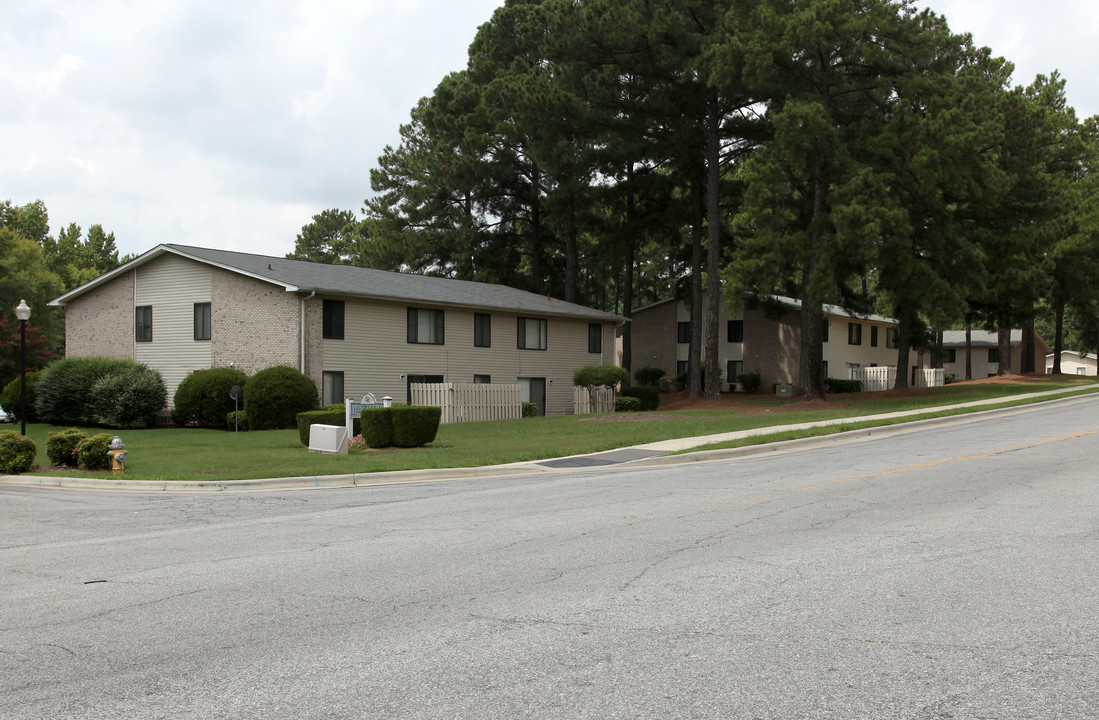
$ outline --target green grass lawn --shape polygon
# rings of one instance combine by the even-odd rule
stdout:
[[[675,438],[700,436],[754,428],[921,409],[934,413],[938,406],[1002,397],[1004,404],[1019,404],[1019,394],[1092,384],[1088,381],[1060,378],[1011,384],[951,385],[908,398],[871,393],[831,396],[826,409],[797,409],[802,401],[761,395],[738,397],[731,409],[658,411],[631,422],[598,420],[591,416],[567,416],[442,425],[435,441],[426,448],[353,451],[345,456],[311,453],[301,444],[296,430],[241,432],[180,428],[117,431],[89,428],[86,433],[107,432],[121,436],[128,450],[125,478],[135,480],[185,480],[208,481],[273,477],[303,477],[398,470],[492,465],[580,454]],[[47,434],[61,428],[32,423],[26,432],[38,445],[39,474],[109,477],[111,473],[88,473],[50,469],[45,452]],[[855,426],[799,433],[803,436],[845,430]],[[727,443],[721,446],[765,442],[762,437],[747,442]]]

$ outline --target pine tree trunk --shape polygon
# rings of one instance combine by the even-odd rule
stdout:
[[[972,340],[971,323],[967,321],[965,332],[965,380],[972,380]]]
[[[718,330],[720,314],[721,293],[720,238],[720,135],[719,100],[716,92],[711,92],[707,109],[706,146],[707,181],[707,203],[708,285],[705,342],[705,385],[703,397],[708,400],[720,400],[720,375],[718,369]]]
[[[689,398],[697,399],[702,397],[702,369],[703,297],[702,285],[703,249],[703,233],[705,206],[705,196],[701,178],[695,185],[696,209],[695,222],[692,227],[691,292],[691,316],[688,363]]]
[[[1061,374],[1062,370],[1061,365],[1061,356],[1063,349],[1063,325],[1065,305],[1064,300],[1058,297],[1055,301],[1055,327],[1052,374]]]
[[[577,288],[578,266],[576,229],[575,218],[575,200],[571,194],[566,198],[564,219],[565,227],[566,253],[565,286],[565,302],[577,303]]]
[[[1011,374],[1011,355],[1010,332],[1010,326],[1004,326],[1002,323],[998,328],[997,332],[999,359],[997,375]]]

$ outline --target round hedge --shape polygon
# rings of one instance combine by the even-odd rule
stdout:
[[[296,428],[296,414],[316,409],[318,405],[318,396],[315,383],[296,369],[285,366],[276,366],[260,371],[248,381],[244,388],[244,410],[252,430]]]
[[[113,428],[145,428],[155,425],[157,415],[165,407],[167,396],[166,387],[159,372],[143,364],[136,364],[99,379],[92,388],[91,397],[95,410],[95,418],[98,424]]]
[[[192,371],[184,378],[175,392],[172,413],[173,422],[178,426],[195,425],[202,427],[220,428],[224,427],[226,416],[237,408],[229,393],[234,385],[246,386],[247,376],[237,368],[219,367]]]
[[[0,431],[0,473],[9,473],[16,474],[26,472],[35,467],[36,445],[34,441],[12,430]]]

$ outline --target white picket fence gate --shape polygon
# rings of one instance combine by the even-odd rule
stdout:
[[[591,394],[586,387],[574,387],[574,414],[590,414],[613,413],[615,409],[615,395],[614,388],[605,386],[593,387]]]
[[[862,381],[864,392],[873,392],[890,390],[894,387],[896,379],[896,366],[879,366],[875,367],[849,367],[849,378]],[[914,387],[939,387],[945,384],[945,376],[942,368],[923,368],[916,371]]]
[[[521,418],[521,390],[519,384],[433,383],[427,384],[413,383],[411,387],[411,404],[419,406],[436,406],[442,409],[440,423],[445,424],[463,422]]]

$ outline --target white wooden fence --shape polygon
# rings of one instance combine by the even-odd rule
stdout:
[[[942,387],[945,383],[945,376],[943,368],[924,368],[917,371],[915,379],[915,387]]]
[[[593,387],[591,394],[587,387],[574,387],[574,410],[575,414],[613,413],[615,409],[615,395],[614,388],[605,386]]]
[[[896,377],[896,366],[877,366],[875,367],[849,367],[850,379],[862,381],[863,392],[875,392],[893,389]]]
[[[519,384],[432,383],[428,384],[413,383],[410,388],[412,405],[425,406],[436,406],[442,408],[441,420],[442,424],[473,421],[508,419],[517,419],[521,417],[521,393]]]
[[[894,387],[896,379],[896,366],[878,366],[874,367],[849,367],[849,379],[860,380],[863,384],[863,392],[873,392],[889,390]],[[916,387],[939,387],[944,385],[945,378],[943,369],[923,368],[916,371],[914,385]]]

